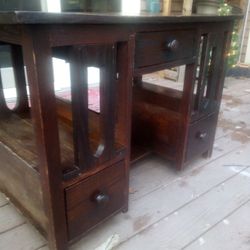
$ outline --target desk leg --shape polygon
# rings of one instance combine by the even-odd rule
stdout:
[[[117,61],[118,59],[119,87],[119,108],[118,112],[123,115],[119,115],[118,125],[121,131],[120,135],[122,143],[126,146],[128,150],[127,155],[125,160],[126,168],[126,183],[125,192],[126,205],[123,210],[125,213],[128,209],[129,184],[130,159],[131,143],[131,128],[132,106],[132,93],[133,75],[133,71],[131,65],[133,65],[134,52],[135,46],[135,37],[132,35],[127,43],[120,43],[118,47],[118,54]]]
[[[49,37],[46,30],[46,27],[36,26],[25,31],[23,49],[24,47],[24,57],[27,68],[27,73],[30,86],[31,98],[31,108],[35,131],[38,152],[39,164],[39,169],[41,177],[41,182],[43,194],[44,206],[48,219],[48,224],[47,231],[50,249],[61,250],[67,250],[67,233],[65,213],[64,195],[62,185],[62,175],[60,167],[60,154],[58,128],[56,110],[56,105],[53,82],[53,74],[51,50],[49,42]]]
[[[196,68],[196,64],[188,64],[190,65],[186,65],[186,70],[184,80],[184,86],[183,95],[181,103],[181,112],[183,117],[182,118],[181,124],[182,128],[180,132],[180,138],[178,144],[178,153],[176,161],[176,166],[177,170],[182,170],[184,166],[185,161],[185,157],[187,145],[188,135],[188,128],[190,120],[191,113],[192,107],[193,93],[195,80]]]

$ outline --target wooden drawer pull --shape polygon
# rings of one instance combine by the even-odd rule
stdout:
[[[204,133],[200,133],[198,134],[198,138],[203,140],[204,139],[206,138],[208,134],[205,132]]]
[[[95,198],[95,202],[100,205],[106,204],[109,200],[109,196],[108,195],[103,193],[100,193],[96,195]]]
[[[167,42],[166,46],[168,50],[172,51],[176,51],[179,47],[179,43],[178,40],[175,39],[169,42]]]

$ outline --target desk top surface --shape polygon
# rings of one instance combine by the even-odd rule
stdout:
[[[0,12],[0,24],[124,24],[159,23],[175,23],[198,22],[213,22],[228,21],[238,19],[242,17],[242,15],[230,15],[226,16],[212,15],[191,15],[187,16],[181,15],[144,14],[132,15],[127,15],[119,13],[108,13],[104,14],[102,13],[89,13],[73,12],[53,13],[34,11],[12,11],[10,12]]]

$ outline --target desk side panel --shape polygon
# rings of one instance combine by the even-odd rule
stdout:
[[[17,207],[22,211],[24,215],[31,219],[31,222],[44,234],[46,234],[46,229],[48,221],[47,217],[45,213],[43,204],[41,186],[39,174],[36,171],[0,142],[0,157],[1,161],[0,166],[0,190],[4,192]]]

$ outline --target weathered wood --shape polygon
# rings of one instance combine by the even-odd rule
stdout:
[[[116,249],[127,249],[135,246],[139,249],[169,249],[174,248],[178,249],[185,248],[188,243],[200,236],[201,233],[204,232],[221,221],[221,218],[226,217],[239,207],[249,201],[250,197],[250,193],[247,191],[250,187],[250,183],[247,176],[241,175],[244,172],[250,174],[250,170],[244,170],[236,176],[225,183],[216,187],[190,204],[188,204],[177,212],[167,216],[158,223],[154,224],[146,230],[122,244]],[[189,234],[185,228],[189,226]],[[186,227],[183,226],[182,222],[185,222]],[[239,187],[236,190],[235,186]],[[175,238],[178,237],[178,242]]]
[[[0,235],[0,249],[38,249],[43,246],[46,242],[44,238],[40,235],[38,233],[31,225],[25,224],[24,224],[12,230]]]
[[[7,231],[11,230],[11,229],[21,225],[22,224],[24,224],[25,220],[25,219],[22,215],[17,212],[15,208],[14,209],[12,205],[8,205],[1,208],[0,209],[0,222],[1,220],[0,229],[0,234],[2,234]]]
[[[193,250],[200,249],[202,244],[203,250],[216,249],[249,249],[249,241],[247,240],[249,237],[249,228],[250,222],[248,214],[250,210],[250,202],[247,203],[240,207],[235,211],[227,217],[222,218],[222,220],[218,224],[213,227],[211,227],[195,241],[188,245],[185,249],[189,250]]]
[[[2,193],[0,193],[0,207],[2,207],[8,204],[9,203],[7,197]]]
[[[182,177],[188,175],[192,171],[200,171],[198,170],[211,166],[210,162],[214,161],[229,154],[239,148],[242,144],[236,141],[234,143],[231,139],[231,136],[226,136],[217,140],[214,145],[214,152],[211,158],[207,158],[197,159],[192,162],[189,167],[178,173],[171,168],[171,163],[167,162],[163,159],[156,157],[148,157],[134,165],[130,175],[130,187],[131,189],[130,198],[133,202],[133,200],[143,199],[143,197],[152,191],[162,188],[166,184],[171,183],[177,180]],[[155,176],[154,181],[151,181],[151,176]],[[162,166],[166,165],[166,167]]]
[[[13,114],[1,119],[0,124],[0,128],[1,130],[0,135],[0,139],[3,144],[8,147],[12,150],[14,154],[18,155],[29,167],[34,168],[37,172],[39,168],[39,162],[37,153],[37,149],[35,145],[35,141],[34,137],[35,135],[33,127],[29,112],[21,115],[21,117],[17,115]],[[61,144],[60,142],[61,149],[63,153],[62,158],[62,162],[61,166],[62,171],[65,171],[73,166],[73,144],[71,138],[72,134],[71,130],[61,124],[59,129]]]
[[[4,144],[0,143],[0,156],[1,160],[0,169],[0,188],[10,199],[14,204],[18,206],[23,213],[28,217],[32,219],[34,224],[43,232],[45,232],[48,223],[47,216],[43,208],[42,189],[41,191],[40,177],[37,172],[24,159],[20,158],[22,155],[18,156],[17,154],[13,153],[13,151]]]
[[[240,104],[236,109],[235,105],[232,106],[234,107],[229,109],[228,108],[227,104],[225,108],[224,107],[224,112],[220,115],[220,119],[218,123],[217,130],[216,134],[217,132],[216,138],[219,138],[226,135],[230,135],[233,131],[234,134],[238,132],[241,133],[241,130],[245,135],[246,136],[239,137],[238,140],[240,143],[244,142],[244,138],[246,139],[246,143],[248,141],[249,131],[247,124],[249,124],[250,120],[249,111],[249,105],[243,106],[243,108]],[[249,100],[249,96],[247,95],[245,100]],[[229,102],[229,106],[231,106],[231,102]],[[228,109],[229,110],[227,112],[226,109]],[[244,113],[244,109],[246,109],[245,111]]]
[[[46,246],[48,245],[44,246],[38,249],[39,250],[49,250],[48,246]]]

